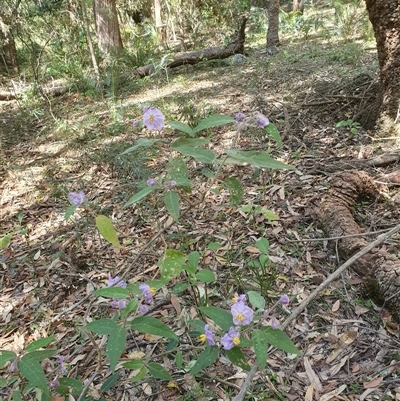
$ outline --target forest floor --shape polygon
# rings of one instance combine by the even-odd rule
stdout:
[[[13,231],[11,243],[0,252],[0,348],[20,352],[29,341],[55,334],[59,352],[69,364],[69,376],[88,380],[99,367],[93,347],[82,329],[89,318],[112,316],[107,300],[93,297],[79,305],[81,298],[106,285],[109,274],[116,276],[128,271],[127,280],[132,283],[159,279],[159,261],[166,247],[187,253],[198,250],[202,256],[201,266],[213,270],[218,281],[207,285],[212,305],[228,308],[226,301],[236,293],[257,290],[272,302],[286,292],[292,303],[275,316],[281,321],[342,263],[334,240],[328,241],[313,213],[314,203],[326,193],[333,170],[353,169],[353,162],[396,148],[395,141],[379,139],[376,132],[359,127],[352,134],[349,127],[335,128],[337,122],[353,119],[374,102],[378,83],[377,53],[369,43],[311,38],[307,41],[285,41],[276,56],[267,56],[260,46],[246,49],[250,54],[245,64],[228,66],[216,62],[159,73],[142,81],[118,82],[117,97],[72,93],[51,100],[51,114],[46,101],[0,103],[0,238]],[[266,368],[257,374],[247,396],[248,400],[371,400],[400,400],[400,343],[398,327],[387,312],[363,294],[362,281],[350,268],[304,311],[286,331],[302,354],[296,357],[271,349]],[[283,142],[282,149],[258,129],[243,131],[235,146],[240,149],[269,150],[272,156],[297,170],[258,171],[249,165],[224,166],[220,178],[234,176],[244,185],[244,207],[230,207],[227,193],[217,180],[217,191],[209,193],[202,204],[189,212],[145,249],[138,259],[138,253],[169,219],[161,202],[155,196],[126,209],[121,206],[151,178],[161,177],[171,156],[169,145],[178,134],[166,128],[157,135],[159,147],[120,157],[121,152],[149,133],[133,129],[132,121],[140,117],[144,106],[158,107],[170,119],[194,123],[213,114],[262,113],[278,126]],[[147,377],[132,384],[129,371],[119,366],[119,381],[102,396],[110,400],[230,400],[242,386],[247,373],[233,365],[224,356],[194,379],[176,366],[166,354],[160,355],[164,345],[157,337],[130,332],[125,359],[135,350],[150,354],[174,376],[173,384]],[[150,315],[161,318],[185,339],[185,321],[198,315],[189,292],[170,294],[172,284],[154,296],[159,306]],[[80,210],[67,223],[64,218],[68,205],[68,192],[83,190],[94,211],[111,217],[123,247],[116,249],[98,236],[92,214]],[[392,201],[358,202],[354,219],[369,232],[397,225],[400,211]],[[219,154],[232,145],[233,129],[229,126],[210,130],[210,149]],[[193,184],[191,199],[200,198],[206,184],[201,163],[191,160],[187,163]],[[269,256],[273,265],[263,270],[253,266],[260,254],[253,244],[262,236],[270,241]],[[104,366],[90,385],[90,393],[98,400],[102,384],[111,373]],[[45,368],[50,380],[59,375],[59,363],[49,360]],[[367,167],[372,178],[396,168],[392,165],[384,168]],[[271,221],[255,207],[269,209],[280,219]],[[255,360],[252,350],[245,351],[250,366]],[[10,389],[2,388],[0,398],[7,399]],[[396,187],[390,187],[390,197],[396,196]],[[10,373],[3,369],[3,379]]]

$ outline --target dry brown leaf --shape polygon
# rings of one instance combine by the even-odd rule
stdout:
[[[338,311],[340,307],[340,300],[337,300],[333,305],[331,309],[332,312],[334,313]]]
[[[335,397],[336,397],[340,394],[345,390],[347,386],[345,385],[341,385],[340,387],[326,394],[322,395],[319,401],[328,401]]]
[[[304,401],[313,401],[314,388],[312,384],[307,388],[307,390],[305,396]]]
[[[307,375],[310,381],[313,386],[318,392],[322,392],[323,388],[321,383],[317,375],[312,368],[312,367],[307,357],[304,357],[304,364]]]
[[[181,311],[180,303],[179,300],[175,294],[171,294],[170,301],[175,310],[178,315],[180,315]]]
[[[369,312],[369,308],[363,307],[356,305],[354,309],[355,312],[357,316],[358,316],[365,313]]]
[[[365,382],[363,383],[363,387],[367,389],[372,388],[378,387],[381,383],[383,381],[383,377],[377,377],[369,382]]]

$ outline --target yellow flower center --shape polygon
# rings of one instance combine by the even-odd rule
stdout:
[[[238,337],[234,337],[233,340],[234,345],[236,345],[237,346],[240,342],[240,338]]]
[[[205,334],[201,334],[199,337],[200,341],[203,343],[205,343],[206,339],[206,335]]]
[[[150,114],[148,118],[149,120],[150,121],[154,121],[155,120],[155,116],[151,114],[151,116]]]
[[[157,293],[156,292],[156,289],[152,287],[152,289],[151,287],[149,291],[153,294]]]
[[[244,317],[241,313],[237,313],[236,315],[236,319],[240,322],[243,321]]]

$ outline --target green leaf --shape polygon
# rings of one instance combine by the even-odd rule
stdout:
[[[0,249],[4,249],[8,246],[11,241],[12,238],[14,234],[12,233],[6,235],[0,239]]]
[[[25,349],[26,352],[30,352],[38,350],[38,349],[46,347],[49,344],[54,340],[56,336],[55,335],[48,337],[39,339],[35,341],[33,341],[26,346]]]
[[[212,163],[215,158],[215,154],[211,151],[206,149],[189,147],[187,146],[179,146],[181,147],[176,147],[175,150],[187,156],[190,156],[203,163]]]
[[[229,360],[235,365],[241,368],[246,371],[250,371],[250,367],[247,362],[247,359],[239,347],[234,347],[231,349],[226,351],[226,355]]]
[[[184,161],[179,157],[175,157],[167,164],[166,168],[169,178],[174,180],[178,182],[179,181],[183,181],[187,180],[188,176],[188,173],[186,165]]]
[[[129,301],[124,309],[120,310],[120,314],[121,318],[125,318],[131,314],[131,312],[136,311],[138,308],[138,299],[135,297]]]
[[[161,365],[153,362],[148,364],[148,370],[151,375],[157,379],[166,380],[172,380],[172,377],[165,368]]]
[[[207,249],[217,251],[215,250],[219,250],[221,248],[221,244],[217,242],[212,242],[207,245]]]
[[[124,327],[119,326],[113,333],[109,335],[107,346],[107,351],[106,353],[108,357],[110,364],[110,369],[114,372],[116,366],[122,353],[126,347],[126,339],[127,333]]]
[[[179,205],[179,201],[180,199],[179,194],[173,191],[167,191],[164,196],[164,202],[167,210],[171,215],[174,219],[176,221],[178,221],[179,217],[180,210]]]
[[[155,335],[172,339],[178,339],[177,335],[166,325],[158,319],[148,316],[140,316],[131,321],[131,326],[132,330],[136,330],[142,333],[152,334]]]
[[[263,209],[262,207],[259,212],[265,216],[268,220],[272,221],[279,220],[279,218],[271,211],[267,209]]]
[[[265,308],[266,301],[265,300],[258,292],[253,291],[249,291],[247,294],[250,302],[254,308],[260,310],[264,310]]]
[[[226,124],[235,122],[235,119],[229,116],[223,115],[213,115],[211,116],[200,121],[200,122],[193,130],[193,134],[195,134],[203,130],[217,126],[226,125]]]
[[[175,357],[175,363],[178,370],[181,370],[183,366],[183,355],[181,351],[177,351]]]
[[[194,136],[193,129],[186,124],[178,121],[172,121],[167,123],[170,127],[176,130],[180,131],[189,135],[190,136]]]
[[[270,157],[268,153],[263,151],[241,151],[233,149],[229,149],[225,151],[232,159],[227,159],[227,163],[235,164],[240,163],[247,163],[254,166],[261,168],[282,169],[286,169],[295,170],[295,168],[282,162],[281,162]]]
[[[206,283],[210,283],[215,281],[215,274],[211,271],[207,269],[202,269],[195,275],[196,279],[197,279],[202,282]]]
[[[97,334],[104,335],[109,335],[118,330],[119,326],[115,321],[109,318],[102,318],[104,319],[94,320],[86,325],[84,328],[88,330],[92,331]]]
[[[77,208],[78,207],[74,205],[70,205],[67,209],[64,217],[65,219],[65,221],[69,221],[69,220]]]
[[[230,194],[230,196],[229,200],[230,206],[234,207],[238,205],[242,202],[244,193],[243,188],[241,184],[236,178],[232,177],[227,177],[223,182],[225,188],[229,190]]]
[[[122,365],[127,369],[136,370],[141,369],[144,365],[143,361],[139,360],[131,360],[127,362],[123,362]]]
[[[191,326],[200,334],[197,335],[204,334],[205,323],[201,320],[190,320],[186,323]]]
[[[190,285],[187,283],[178,283],[173,287],[172,292],[174,294],[178,294],[184,292]]]
[[[3,388],[9,385],[8,380],[2,377],[0,377],[0,388]]]
[[[179,147],[188,147],[193,148],[203,146],[209,143],[210,142],[208,139],[199,137],[201,138],[180,138],[175,141],[174,141],[171,146],[173,150]]]
[[[263,237],[260,237],[255,243],[256,248],[260,250],[263,253],[268,254],[269,250],[269,241]]]
[[[132,147],[130,147],[120,154],[123,155],[124,155],[132,152],[136,150],[141,147],[148,148],[155,144],[157,142],[161,140],[157,139],[153,139],[143,138],[139,138]]]
[[[136,382],[142,379],[146,376],[147,372],[147,369],[144,365],[140,370],[135,376],[131,378],[132,382]]]
[[[72,378],[65,377],[61,377],[57,379],[60,383],[60,387],[63,387],[67,389],[67,393],[59,392],[57,387],[56,391],[60,394],[67,395],[70,391],[71,390],[72,395],[79,395],[82,391],[84,386],[83,385],[79,380]]]
[[[219,354],[219,350],[218,346],[207,346],[202,352],[196,362],[192,368],[190,372],[191,375],[194,376],[202,370],[211,365],[217,360]]]
[[[199,307],[199,310],[211,319],[220,327],[225,331],[228,331],[233,325],[233,319],[231,314],[225,310],[221,308],[215,307]]]
[[[149,194],[155,190],[156,190],[156,187],[152,186],[153,187],[146,187],[144,188],[140,191],[132,196],[123,206],[124,208],[129,206],[139,201],[144,198]]]
[[[266,132],[268,134],[274,138],[280,148],[282,147],[282,141],[278,130],[275,124],[269,123],[264,129]]]
[[[245,213],[247,213],[251,212],[252,208],[253,210],[253,205],[251,204],[247,204],[249,205],[245,205],[240,208],[241,211]]]
[[[106,216],[102,215],[98,215],[97,217],[96,215],[96,225],[100,233],[108,242],[117,247],[121,247],[115,229],[112,224],[110,219]]]
[[[37,360],[25,358],[28,355],[24,355],[17,363],[20,374],[31,384],[47,393],[48,391],[47,380],[45,374],[41,365]]]
[[[22,396],[20,392],[21,391],[13,391],[12,396],[13,401],[22,401]]]
[[[188,256],[188,262],[190,266],[195,272],[196,270],[200,260],[200,255],[198,251],[192,251]]]
[[[7,362],[15,360],[17,358],[17,354],[11,351],[5,350],[0,350],[0,368],[3,368],[6,364]]]
[[[164,279],[171,279],[177,276],[181,272],[185,265],[186,260],[186,256],[182,253],[176,250],[172,249],[166,249],[164,258],[159,262],[161,270],[161,277]]]
[[[283,331],[279,329],[273,329],[269,326],[265,326],[260,329],[266,333],[267,342],[271,345],[275,347],[291,354],[300,354],[300,351],[296,347],[289,337]]]
[[[106,380],[102,385],[100,389],[100,392],[104,393],[111,389],[118,380],[120,375],[120,374],[118,371],[114,373],[109,377]]]
[[[120,287],[116,285],[112,287],[101,288],[93,292],[92,294],[97,296],[101,296],[114,299],[124,299],[129,297],[129,291],[125,288]]]
[[[32,351],[28,353],[23,356],[24,360],[33,360],[37,362],[43,361],[44,359],[49,358],[57,354],[57,350],[55,349],[47,349],[43,350],[38,350]]]
[[[252,338],[254,349],[260,369],[262,370],[264,369],[266,365],[268,348],[268,343],[266,333],[260,330],[254,330],[252,333]]]

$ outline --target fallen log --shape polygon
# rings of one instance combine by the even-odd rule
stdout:
[[[207,60],[224,59],[236,54],[244,54],[245,30],[247,18],[243,15],[240,28],[237,33],[235,40],[224,47],[215,47],[207,48],[191,52],[179,54],[166,63],[164,67],[167,68],[172,68],[184,65],[193,65],[201,62]],[[149,64],[135,69],[133,76],[145,77],[156,71],[154,64]]]
[[[365,231],[355,221],[352,214],[356,200],[361,195],[367,195],[374,197],[379,197],[379,189],[370,176],[362,171],[348,171],[334,175],[328,192],[321,201],[320,207],[323,229],[328,237],[339,237],[362,233]],[[393,312],[396,317],[400,318],[400,262],[396,250],[389,248],[374,248],[368,253],[360,257],[353,263],[352,267],[364,280],[365,285],[371,296],[375,297]],[[366,246],[368,242],[362,237],[348,237],[339,240],[338,247],[341,257],[348,259]]]

